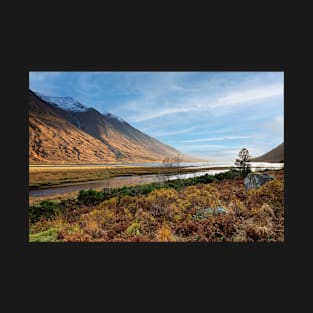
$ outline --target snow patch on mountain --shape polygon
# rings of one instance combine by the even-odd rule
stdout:
[[[35,92],[36,95],[43,100],[57,106],[58,107],[64,110],[68,111],[79,112],[83,112],[88,110],[88,108],[83,105],[72,97],[61,97],[47,96],[42,94],[38,92]]]
[[[115,119],[121,122],[126,123],[126,121],[120,117],[111,113],[105,112],[102,113],[102,114],[107,117],[111,119]]]

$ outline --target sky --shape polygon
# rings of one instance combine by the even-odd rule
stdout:
[[[93,107],[103,113],[110,112],[122,118],[134,127],[151,136],[177,149],[183,153],[213,161],[234,161],[241,148],[246,147],[254,158],[267,152],[284,141],[284,72],[279,72],[29,72],[29,88],[33,91],[42,93],[48,96],[71,96],[87,107]]]

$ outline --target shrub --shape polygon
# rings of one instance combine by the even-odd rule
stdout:
[[[215,175],[215,179],[220,180],[228,179],[232,179],[236,177],[241,177],[243,174],[243,172],[233,169],[226,172],[220,173],[219,173]]]
[[[229,180],[212,184],[205,182],[216,181],[238,175],[238,171],[232,170],[216,177],[206,175],[182,181],[177,180],[160,184],[156,183],[138,186],[130,186],[119,188],[106,189],[100,192],[92,190],[80,191],[79,200],[68,202],[44,201],[33,207],[33,213],[45,217],[30,225],[31,241],[112,241],[117,242],[136,241],[165,241],[169,242],[178,241],[217,241],[284,241],[284,221],[283,204],[283,179],[272,181],[259,188],[245,192],[242,179]],[[94,206],[86,206],[82,203],[99,203]],[[221,209],[223,214],[218,214]]]
[[[271,228],[267,226],[263,226],[252,224],[250,226],[249,224],[246,228],[247,239],[251,241],[267,241],[273,236],[273,232]]]
[[[104,188],[103,191],[98,192],[94,190],[82,190],[80,191],[77,199],[84,204],[89,205],[94,205],[100,203],[101,201],[109,199],[117,196],[121,197],[128,196],[134,196],[148,194],[156,190],[173,188],[177,191],[183,190],[182,189],[187,186],[193,186],[199,184],[209,184],[218,180],[229,179],[241,176],[242,174],[240,171],[232,169],[232,170],[223,173],[217,174],[214,176],[206,174],[202,176],[185,179],[180,179],[169,181],[165,183],[154,183],[142,185],[129,186],[125,186],[120,188]]]
[[[219,236],[224,240],[225,238],[229,238],[235,234],[236,230],[236,219],[233,215],[229,215],[225,214],[226,215],[220,215],[215,217],[214,220],[214,226],[216,227],[216,231],[215,236],[221,235]]]
[[[157,241],[166,242],[175,242],[176,240],[176,239],[172,232],[170,227],[167,225],[165,224],[157,231],[156,238]]]
[[[45,201],[41,201],[39,205],[33,205],[29,207],[29,219],[31,223],[33,223],[39,221],[42,217],[49,218],[56,216],[57,214],[61,212],[60,206],[60,202],[59,201],[55,201],[43,200]]]
[[[234,196],[233,199],[229,202],[228,207],[229,210],[236,216],[247,216],[250,214],[249,210],[245,207],[244,203],[238,199],[237,200]]]
[[[80,191],[78,196],[78,200],[87,205],[93,205],[98,203],[102,201],[106,198],[105,194],[102,192],[98,192],[94,190],[90,189],[88,190],[82,190]]]
[[[284,206],[284,186],[283,182],[275,179],[263,185],[257,189],[250,189],[248,192],[248,203],[251,208],[255,207],[259,207],[265,203],[269,204],[275,214],[280,213],[278,214],[283,214]]]

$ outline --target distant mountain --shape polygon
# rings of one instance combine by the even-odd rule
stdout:
[[[259,157],[253,158],[252,161],[255,162],[270,162],[275,163],[284,162],[284,143],[282,143],[275,148],[271,150],[265,154]]]
[[[179,151],[147,135],[135,128],[119,117],[109,113],[101,113],[93,108],[88,108],[71,97],[49,97],[42,94],[29,91],[29,163],[88,163],[121,162],[134,161],[138,162],[153,161],[160,161],[165,157],[172,157],[178,155]],[[185,161],[197,161],[194,158],[187,156],[182,156]]]

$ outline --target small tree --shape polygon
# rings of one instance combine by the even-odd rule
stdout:
[[[164,167],[173,167],[173,160],[169,157],[165,157],[162,162]]]
[[[171,158],[169,157],[164,157],[163,162],[162,160],[163,166],[164,168],[173,167],[173,162]],[[165,178],[167,177],[165,170],[164,172],[163,170],[163,174],[162,176],[160,171],[159,176],[161,180],[159,182],[160,184],[162,180],[163,181],[167,180],[167,181],[169,180]]]
[[[175,169],[177,170],[175,171],[178,176],[180,175],[180,170],[181,164],[183,161],[182,155],[178,154],[171,158],[169,157],[165,157],[162,162],[164,167],[176,168]]]
[[[248,163],[251,162],[251,156],[246,148],[242,148],[238,154],[238,157],[240,158],[237,158],[235,164],[238,165],[239,168],[243,175],[246,176],[250,171],[251,173],[251,165]]]

